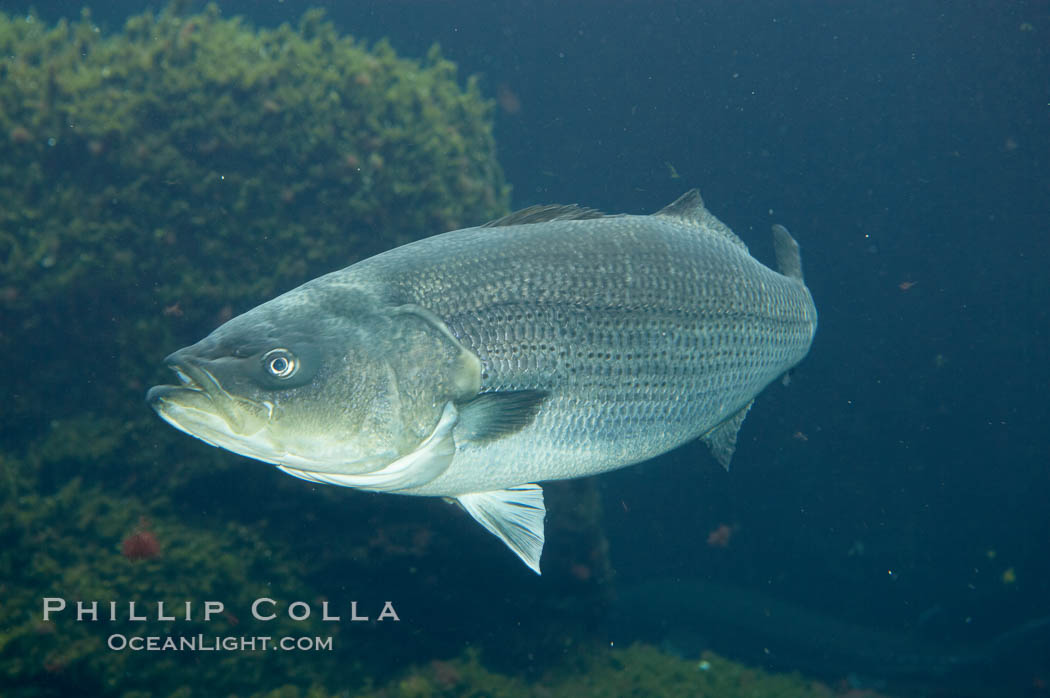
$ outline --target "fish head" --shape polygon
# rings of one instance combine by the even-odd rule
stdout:
[[[150,405],[169,424],[208,443],[251,458],[308,472],[350,474],[374,472],[417,448],[435,428],[447,403],[476,393],[480,385],[480,363],[473,354],[462,349],[441,322],[421,309],[383,305],[364,294],[303,286],[230,320],[199,342],[174,352],[164,360],[179,379],[179,384],[154,386],[146,397]]]

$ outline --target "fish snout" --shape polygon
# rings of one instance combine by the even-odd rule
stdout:
[[[181,383],[181,388],[212,393],[214,389],[219,388],[218,382],[211,371],[207,367],[207,360],[199,357],[190,351],[191,347],[186,347],[172,353],[164,359],[164,364],[175,373]]]

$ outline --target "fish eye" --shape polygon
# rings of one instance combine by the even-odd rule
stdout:
[[[288,378],[295,374],[298,368],[299,364],[294,354],[286,349],[278,348],[270,351],[265,354],[262,359],[264,367],[269,374],[275,378],[284,379]]]

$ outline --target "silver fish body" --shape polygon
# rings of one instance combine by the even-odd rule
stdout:
[[[454,499],[538,572],[544,505],[537,481],[582,477],[641,462],[696,438],[705,438],[717,459],[728,468],[739,426],[756,394],[806,356],[816,329],[816,309],[802,278],[797,245],[783,227],[773,228],[780,274],[759,263],[730,229],[708,212],[695,189],[656,214],[605,216],[577,207],[534,207],[481,227],[453,231],[399,247],[309,282],[229,322],[206,339],[168,357],[185,385],[155,387],[148,398],[160,415],[176,426],[209,442],[272,463],[303,479],[362,488]],[[294,344],[305,349],[288,353],[298,368],[313,360],[311,380],[292,390],[229,387],[246,383],[229,366],[229,354],[266,359]],[[340,370],[368,376],[322,399],[315,383],[340,381]],[[303,409],[299,430],[319,432],[311,441],[292,433],[298,402]],[[245,425],[236,405],[251,403],[258,414]],[[343,422],[354,423],[353,436],[323,441],[341,428]],[[359,405],[362,392],[384,394],[381,400]],[[346,395],[346,405],[326,404],[333,395]],[[356,346],[347,353],[329,344]],[[289,342],[283,327],[296,327]]]

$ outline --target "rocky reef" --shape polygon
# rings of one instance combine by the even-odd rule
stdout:
[[[318,11],[307,12],[297,26],[257,29],[210,6],[197,15],[175,6],[130,18],[119,32],[102,32],[85,10],[79,20],[49,26],[34,15],[0,17],[0,352],[8,358],[0,404],[0,588],[0,691],[6,695],[241,693],[264,684],[262,672],[317,677],[354,663],[345,653],[318,654],[305,672],[293,653],[258,661],[230,652],[209,663],[196,653],[137,653],[106,650],[108,636],[224,635],[234,631],[335,636],[343,626],[286,617],[246,631],[245,609],[260,596],[324,602],[313,580],[338,561],[358,555],[357,569],[372,569],[375,560],[414,560],[428,551],[426,520],[390,519],[390,527],[369,527],[380,509],[364,506],[351,511],[359,531],[352,550],[302,542],[304,530],[338,500],[322,493],[316,508],[295,499],[312,495],[269,474],[245,486],[229,466],[237,462],[162,427],[142,402],[146,387],[167,377],[159,359],[229,317],[314,276],[412,239],[505,214],[509,192],[495,155],[490,104],[473,78],[464,82],[436,47],[421,62],[400,57],[384,42],[368,46],[339,33]],[[170,607],[223,598],[228,613],[204,623],[199,613],[175,625],[163,620],[76,621],[71,612],[46,623],[40,617],[45,596],[80,601],[166,600]]]
[[[837,693],[830,687],[795,674],[773,674],[741,665],[709,652],[694,660],[672,657],[648,645],[634,645],[623,649],[586,650],[571,662],[534,681],[492,672],[485,667],[477,651],[470,651],[450,661],[437,661],[415,668],[375,690],[359,693],[362,698],[423,698],[430,695],[451,698],[478,696],[510,698],[576,698],[580,696],[599,698],[649,697],[748,698],[771,696],[778,698],[833,698]],[[317,687],[305,691],[289,686],[258,694],[256,698],[328,698],[332,695]],[[876,692],[855,690],[848,694],[853,698],[880,698]]]
[[[472,79],[461,85],[454,66],[435,47],[422,62],[401,58],[384,42],[368,47],[338,33],[319,11],[306,12],[299,25],[257,30],[236,19],[224,19],[215,5],[191,16],[175,8],[130,18],[119,33],[104,35],[86,10],[78,22],[46,26],[36,17],[0,17],[0,144],[0,349],[10,358],[0,420],[8,431],[17,420],[17,438],[24,438],[56,416],[92,408],[108,414],[137,415],[142,392],[157,375],[159,358],[230,316],[310,278],[408,240],[483,221],[505,212],[509,193],[495,155],[489,103]]]

